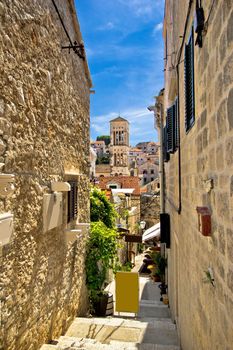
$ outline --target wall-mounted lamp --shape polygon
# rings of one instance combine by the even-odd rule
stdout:
[[[198,45],[201,49],[202,45],[202,33],[204,29],[205,23],[205,19],[203,7],[201,5],[201,0],[196,0],[196,11],[194,25],[195,32],[197,35],[195,43],[195,45]]]
[[[147,108],[150,112],[155,111],[156,108],[155,105],[150,105],[152,106],[148,106]]]
[[[146,222],[144,221],[140,221],[140,223],[139,224],[141,229],[144,230],[146,225]]]

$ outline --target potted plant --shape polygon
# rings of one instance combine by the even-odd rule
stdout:
[[[87,286],[89,290],[89,293],[92,310],[97,316],[104,316],[109,296],[109,293],[104,291],[105,285],[106,276],[108,269],[113,269],[117,259],[117,249],[118,245],[117,238],[118,237],[117,232],[114,228],[109,228],[102,222],[101,221],[97,222],[91,223],[90,238],[88,242],[86,260],[86,276]]]
[[[155,272],[154,270],[154,275],[155,275],[160,278],[160,281],[164,282],[165,280],[165,269],[167,265],[167,259],[160,254],[162,253],[155,251],[157,252],[153,252],[151,255],[152,258],[156,267]]]
[[[151,272],[150,276],[153,281],[156,282],[160,282],[160,276],[158,272],[158,267],[154,264],[152,265],[148,265],[148,267],[147,267]]]

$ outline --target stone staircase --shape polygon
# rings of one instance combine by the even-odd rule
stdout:
[[[49,344],[43,345],[40,350],[119,350],[180,350],[176,327],[170,318],[170,312],[168,306],[159,301],[159,294],[158,283],[154,283],[144,278],[144,282],[140,276],[140,284],[143,283],[143,292],[141,293],[140,308],[139,313],[136,318],[132,315],[131,317],[127,316],[121,316],[115,315],[111,317],[101,318],[76,318],[69,328],[65,336],[61,336],[58,340],[54,341],[53,345]]]

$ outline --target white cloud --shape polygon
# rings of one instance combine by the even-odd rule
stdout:
[[[154,10],[158,10],[160,7],[162,11],[163,10],[164,4],[164,0],[118,0],[118,2],[131,9],[131,10],[135,15],[139,17],[144,16],[151,16],[154,14]]]
[[[97,28],[97,30],[102,31],[107,30],[111,30],[115,29],[115,24],[112,22],[110,21],[105,24]]]
[[[156,35],[157,32],[161,30],[162,30],[163,26],[163,23],[161,22],[157,24],[156,24],[153,31],[153,35]]]

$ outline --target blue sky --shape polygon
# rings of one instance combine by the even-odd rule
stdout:
[[[75,0],[77,12],[83,37],[92,78],[95,95],[91,95],[91,138],[95,140],[97,135],[109,134],[109,121],[120,114],[124,118],[130,122],[130,142],[132,146],[141,141],[157,141],[157,133],[154,127],[153,115],[146,107],[154,103],[154,97],[163,86],[163,54],[162,25],[164,10],[164,0]]]

